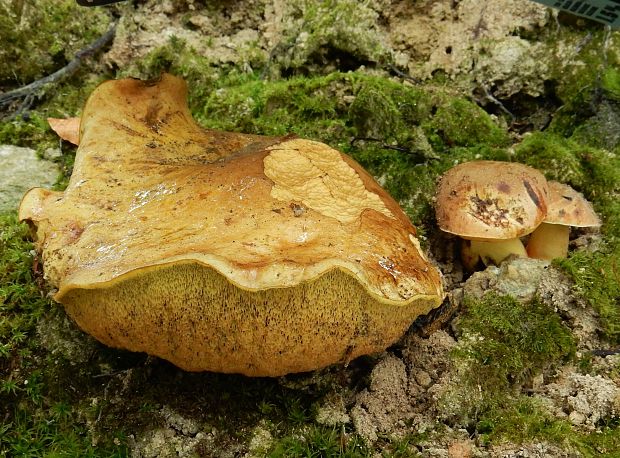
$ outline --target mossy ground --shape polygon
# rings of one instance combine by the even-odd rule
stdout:
[[[349,154],[366,167],[401,204],[421,233],[431,235],[438,231],[433,221],[432,200],[436,177],[456,163],[474,159],[522,161],[542,170],[548,177],[571,184],[592,201],[603,220],[601,248],[595,252],[579,251],[557,264],[573,278],[576,290],[600,313],[601,337],[612,348],[620,344],[620,150],[620,108],[620,77],[609,61],[594,52],[606,36],[597,30],[585,50],[595,63],[571,73],[569,80],[559,83],[557,95],[562,106],[544,132],[532,132],[513,148],[515,133],[506,120],[490,116],[467,93],[457,92],[449,81],[436,80],[415,85],[380,74],[358,71],[312,75],[303,71],[306,55],[290,53],[288,62],[296,76],[266,80],[263,69],[245,73],[234,66],[216,67],[177,38],[128,69],[108,71],[95,62],[44,95],[26,116],[0,121],[0,142],[34,147],[42,151],[58,142],[44,121],[47,116],[62,117],[78,115],[86,97],[99,81],[119,75],[154,76],[165,70],[186,77],[190,88],[190,107],[196,119],[206,127],[269,135],[291,133],[325,142]],[[263,452],[269,456],[372,456],[373,448],[356,436],[351,426],[329,427],[315,423],[316,407],[329,390],[355,390],[365,385],[373,360],[363,358],[347,368],[330,368],[308,382],[306,376],[288,376],[285,380],[251,379],[236,376],[185,373],[162,361],[105,348],[69,331],[67,339],[88,350],[84,358],[45,340],[38,326],[54,321],[63,323],[63,314],[45,295],[45,288],[32,270],[34,261],[26,227],[17,223],[15,212],[0,216],[0,456],[127,456],[132,432],[165,426],[159,411],[168,405],[183,416],[200,419],[201,430],[212,432],[194,448],[199,456],[216,456],[218,451],[247,449],[253,426],[262,421],[275,437]],[[550,417],[534,400],[518,389],[532,377],[574,359],[575,340],[556,314],[536,301],[523,305],[508,297],[490,296],[480,301],[470,301],[459,319],[460,334],[483,338],[466,340],[452,358],[461,369],[465,391],[484,386],[484,396],[472,398],[448,421],[466,426],[481,446],[507,441],[518,443],[543,440],[575,448],[586,456],[619,456],[620,430],[614,419],[606,419],[598,433],[576,433],[568,422]],[[17,58],[19,79],[0,73],[0,83],[10,89],[56,69],[76,50],[107,28],[109,17],[100,11],[78,21],[89,28],[79,33],[79,45],[49,54],[41,40],[14,47],[24,52],[32,48],[31,60]],[[312,30],[332,24],[313,9],[305,22],[315,58],[329,59],[329,47],[338,41],[347,53],[355,54],[357,45],[363,46],[361,60],[384,59],[384,51],[378,44],[341,40],[337,34],[317,37]],[[377,446],[385,457],[419,456],[415,445],[423,439],[413,435],[404,439],[382,438]],[[17,43],[25,42],[25,32],[12,26],[17,14],[12,12],[1,21],[0,35]],[[59,2],[58,10],[40,28],[43,41],[53,28],[65,30],[54,18],[69,11],[68,2]],[[67,177],[70,173],[74,149],[64,144],[62,159]],[[60,43],[72,38],[59,34]]]

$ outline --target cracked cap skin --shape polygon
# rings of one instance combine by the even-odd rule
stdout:
[[[462,163],[448,170],[439,180],[435,206],[438,224],[441,230],[469,240],[490,241],[517,238],[531,233],[544,219],[547,213],[548,189],[547,181],[539,171],[523,164],[497,161],[485,161],[481,160]]]
[[[273,376],[316,369],[385,349],[402,335],[415,318],[440,304],[444,296],[439,271],[427,261],[415,236],[415,229],[394,200],[351,158],[321,143],[292,137],[267,137],[202,129],[192,119],[186,104],[187,89],[183,81],[166,73],[157,81],[122,80],[105,82],[91,94],[81,118],[79,146],[72,177],[64,193],[34,188],[23,197],[19,216],[32,226],[48,283],[59,290],[55,296],[81,328],[109,346],[154,354],[190,371],[206,370],[260,376]]]

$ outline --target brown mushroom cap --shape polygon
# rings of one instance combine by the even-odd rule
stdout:
[[[600,219],[594,210],[591,204],[587,201],[583,195],[568,185],[554,181],[549,181],[549,199],[547,216],[544,220],[545,223],[579,227],[597,227],[601,225]]]
[[[440,179],[436,196],[436,217],[441,230],[471,240],[500,240],[517,238],[532,232],[543,220],[546,214],[548,189],[546,180],[540,172],[523,164],[497,161],[472,161],[457,165],[446,172]]]
[[[439,273],[425,258],[415,237],[415,229],[394,200],[351,158],[321,143],[289,137],[266,137],[205,130],[194,123],[186,106],[186,85],[179,79],[165,74],[157,83],[129,79],[107,82],[98,87],[87,101],[81,121],[80,143],[71,180],[64,193],[35,188],[25,195],[19,214],[36,228],[36,248],[42,255],[46,278],[58,291],[55,297],[81,327],[107,345],[155,354],[189,371],[206,370],[271,376],[314,369],[383,349],[398,339],[416,317],[439,305],[444,298]]]

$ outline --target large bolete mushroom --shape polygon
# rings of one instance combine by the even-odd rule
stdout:
[[[71,180],[64,193],[35,188],[24,196],[19,215],[36,230],[36,250],[41,253],[46,279],[58,290],[55,297],[82,329],[107,345],[157,355],[189,371],[207,370],[256,376],[272,376],[315,369],[384,349],[399,338],[415,318],[440,304],[443,297],[440,275],[421,252],[413,226],[392,198],[351,158],[321,143],[292,137],[266,137],[201,129],[192,119],[186,104],[185,82],[167,74],[154,83],[130,79],[106,82],[92,92],[81,117],[80,143]]]
[[[546,215],[548,190],[546,180],[540,172],[523,164],[497,161],[480,160],[463,163],[448,170],[440,179],[436,196],[436,217],[441,230],[458,236],[464,239],[461,252],[464,266],[471,271],[481,259],[485,265],[492,263],[497,265],[510,255],[526,257],[527,253],[519,238],[532,232],[542,221]]]

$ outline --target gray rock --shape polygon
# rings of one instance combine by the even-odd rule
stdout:
[[[27,190],[33,187],[49,187],[54,184],[60,172],[59,167],[54,163],[38,158],[35,151],[29,148],[18,147],[11,145],[0,145],[0,211],[12,210],[17,208],[22,197]]]
[[[525,258],[515,258],[504,261],[499,267],[490,266],[483,271],[474,273],[466,282],[464,288],[465,295],[480,298],[485,294],[491,290],[503,295],[510,295],[521,301],[526,302],[531,300],[536,294],[541,278],[549,266],[549,262],[535,259]]]

